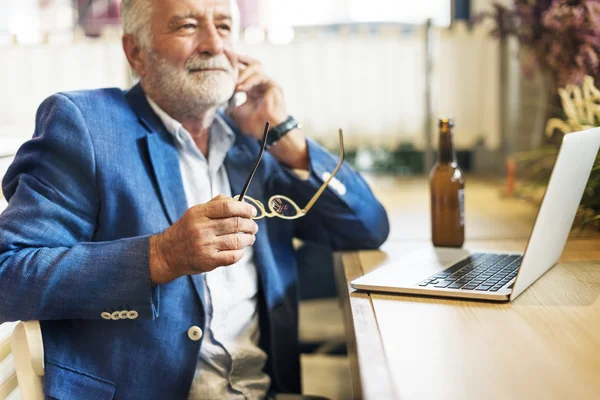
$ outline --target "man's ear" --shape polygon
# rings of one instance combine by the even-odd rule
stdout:
[[[145,74],[145,64],[144,59],[142,56],[142,49],[135,37],[131,34],[124,34],[122,38],[122,44],[124,52],[131,67],[135,72],[138,76],[143,77]]]

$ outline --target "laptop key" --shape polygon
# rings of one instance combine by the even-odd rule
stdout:
[[[453,282],[443,281],[438,284],[434,286],[437,288],[445,288],[449,286],[451,284],[453,284]]]
[[[454,283],[449,286],[448,287],[448,288],[452,288],[457,289],[455,288],[460,288],[466,283]]]

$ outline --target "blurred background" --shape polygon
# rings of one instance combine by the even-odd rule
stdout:
[[[550,117],[566,118],[557,92],[558,86],[583,83],[584,76],[597,74],[600,46],[597,31],[598,6],[596,1],[504,0],[421,0],[417,2],[380,0],[238,0],[242,15],[242,32],[239,50],[262,60],[268,73],[283,85],[290,111],[304,124],[306,134],[328,147],[335,148],[337,127],[344,127],[349,159],[359,170],[408,176],[428,172],[434,160],[438,116],[455,117],[455,138],[460,166],[468,172],[503,175],[509,158],[521,152],[539,148],[547,142],[544,130]],[[33,133],[35,110],[44,98],[58,91],[104,87],[127,88],[134,84],[120,44],[119,0],[0,0],[0,154],[10,154]]]
[[[600,124],[600,93],[594,83],[600,69],[600,0],[436,0],[402,1],[380,0],[237,0],[242,14],[239,50],[261,60],[268,74],[283,86],[290,112],[303,124],[306,135],[337,152],[337,128],[344,128],[347,160],[368,177],[378,177],[370,181],[386,207],[402,207],[390,193],[400,191],[398,182],[414,178],[423,183],[435,160],[439,116],[455,118],[455,141],[459,165],[467,174],[502,182],[501,193],[539,203],[564,134]],[[45,97],[59,91],[107,87],[129,88],[135,83],[122,51],[118,0],[0,0],[0,178],[5,172],[19,146],[33,134],[35,111]],[[600,222],[600,163],[598,159],[583,200],[576,224]],[[421,227],[423,237],[429,237],[428,226]],[[414,230],[402,234],[414,238]]]
[[[507,47],[501,52],[499,40],[490,35],[495,23],[492,17],[473,25],[471,17],[494,10],[492,0],[422,0],[418,2],[379,0],[239,0],[243,28],[239,49],[263,61],[267,70],[284,88],[290,111],[304,124],[306,134],[331,148],[336,146],[338,126],[344,128],[349,158],[359,169],[407,175],[422,173],[432,165],[427,153],[435,144],[438,115],[449,115],[456,119],[456,143],[462,168],[499,173],[505,168],[499,152],[528,143],[515,143],[524,136],[517,132],[523,109],[521,89],[522,81],[515,48]],[[8,153],[32,135],[35,111],[44,98],[57,91],[113,86],[127,88],[133,83],[120,43],[119,0],[0,0],[0,131],[2,152]],[[503,86],[507,87],[504,108],[501,103]]]

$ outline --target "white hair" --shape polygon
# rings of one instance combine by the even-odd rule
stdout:
[[[150,23],[152,4],[152,0],[122,0],[120,5],[121,19],[124,33],[133,35],[139,42],[142,47],[149,48],[151,42],[152,34],[150,27]],[[240,32],[240,20],[241,18],[237,0],[228,0],[230,4],[232,23],[232,35],[234,42],[238,40]]]
[[[149,47],[151,40],[150,20],[151,16],[151,1],[145,0],[122,0],[120,6],[121,21],[122,23],[124,34],[132,34],[138,41],[142,47],[147,48]]]

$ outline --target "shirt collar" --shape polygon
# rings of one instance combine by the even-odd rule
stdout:
[[[209,154],[213,155],[210,160],[211,167],[218,168],[222,163],[228,151],[235,142],[235,134],[231,128],[219,113],[216,113],[214,121],[210,128],[209,145]],[[196,147],[191,136],[181,123],[173,118],[162,109],[148,96],[146,96],[148,102],[153,111],[156,113],[167,130],[181,147],[186,147],[186,141],[189,145],[190,149],[202,158],[205,158]]]
[[[183,128],[182,124],[174,119],[163,110],[148,96],[146,96],[148,102],[153,111],[156,113],[167,130],[170,134],[177,138],[177,134],[179,130]]]
[[[157,104],[147,95],[146,98],[153,111],[157,114],[161,121],[165,126],[165,127],[170,134],[176,137],[180,129],[185,131],[185,129],[181,123],[173,118],[168,114]],[[231,139],[235,139],[235,134],[226,122],[219,113],[216,113],[215,118],[215,122],[217,122],[223,133],[224,133]],[[214,122],[213,127],[214,129]]]

